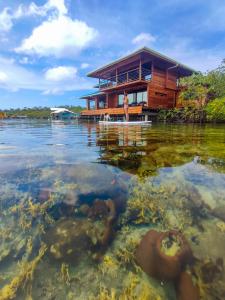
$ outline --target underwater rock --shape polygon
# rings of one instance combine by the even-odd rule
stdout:
[[[114,201],[117,211],[121,211],[125,208],[128,190],[128,182],[129,184],[128,176],[126,176],[126,180],[124,180],[124,173],[115,168],[104,165],[98,164],[84,164],[80,165],[70,166],[66,165],[61,168],[61,173],[63,173],[59,175],[63,177],[64,182],[72,182],[78,186],[70,193],[69,197],[65,197],[66,203],[71,205],[82,204],[87,204],[91,205],[95,199],[99,199],[100,200],[111,199]]]
[[[225,206],[222,206],[214,208],[211,212],[214,216],[224,221],[225,223]]]
[[[186,272],[182,272],[176,282],[176,288],[177,300],[199,300],[200,298],[199,291],[198,287],[194,285],[192,278],[190,274]]]
[[[201,268],[202,279],[204,283],[210,283],[217,279],[218,279],[222,276],[224,269],[223,263],[223,259],[222,258],[218,258],[214,264],[214,262],[210,260],[204,263]]]
[[[62,219],[55,223],[53,227],[48,231],[44,237],[44,240],[48,246],[50,256],[56,259],[66,261],[76,261],[82,257],[88,255],[88,253],[97,252],[101,252],[107,245],[111,237],[111,227],[107,226],[104,221],[98,221],[94,222],[89,219],[73,219]]]
[[[153,230],[149,230],[142,239],[135,253],[136,261],[143,271],[148,274],[148,275],[161,280],[173,280],[177,278],[186,265],[192,262],[193,258],[192,252],[190,248],[188,243],[182,234],[177,231],[159,232]]]
[[[114,231],[113,226],[116,220],[117,216],[117,214],[115,204],[111,199],[105,200],[100,200],[96,199],[91,207],[84,205],[81,206],[81,212],[86,215],[93,220],[103,220],[105,225],[105,231],[101,241],[102,246],[107,246],[112,239],[114,235]]]

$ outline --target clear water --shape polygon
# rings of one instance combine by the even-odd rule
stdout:
[[[194,284],[199,290],[199,299],[225,299],[225,280],[223,263],[225,258],[225,125],[182,125],[152,124],[152,126],[103,126],[93,123],[60,122],[20,120],[2,120],[0,126],[0,299],[176,299],[176,280],[160,280],[146,274],[138,267],[136,251],[144,234],[151,229],[161,232],[172,230],[178,231],[184,236],[192,251],[194,258],[191,265],[182,266],[192,277]],[[188,287],[182,286],[183,292]]]

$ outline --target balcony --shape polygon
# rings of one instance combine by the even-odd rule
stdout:
[[[101,90],[106,90],[113,89],[119,86],[133,84],[131,83],[138,82],[143,82],[150,81],[151,79],[151,70],[142,67],[138,67],[140,68],[133,69],[123,73],[120,73],[106,79],[100,79],[99,84],[100,91]]]

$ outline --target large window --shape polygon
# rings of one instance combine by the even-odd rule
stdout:
[[[129,105],[132,105],[142,103],[147,103],[147,91],[141,91],[139,92],[129,93],[128,96],[128,101]],[[124,94],[119,94],[118,97],[118,105],[121,106],[123,105]]]
[[[147,104],[147,91],[143,91],[141,92],[137,92],[137,103],[146,102]]]
[[[123,94],[119,94],[118,97],[118,104],[119,106],[123,105],[124,94],[123,96]]]
[[[136,93],[131,93],[129,94],[128,95],[128,103],[131,104],[135,103],[136,101]]]

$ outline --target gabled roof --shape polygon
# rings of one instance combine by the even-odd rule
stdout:
[[[92,77],[98,77],[98,75],[102,72],[106,71],[110,68],[116,66],[116,64],[122,63],[123,62],[133,57],[134,56],[144,53],[154,58],[159,59],[165,62],[169,63],[173,65],[176,65],[182,69],[183,69],[190,72],[191,73],[196,73],[197,71],[173,59],[154,50],[147,47],[143,47],[128,55],[118,59],[95,70],[87,74],[87,76]]]
[[[75,113],[65,108],[50,108],[51,112],[51,114],[57,114],[61,113],[66,112],[70,113],[75,114]]]

